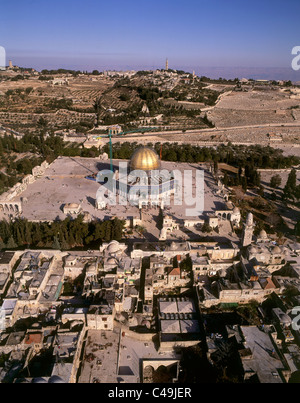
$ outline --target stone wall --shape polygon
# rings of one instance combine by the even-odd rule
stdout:
[[[43,176],[46,170],[49,166],[48,162],[44,161],[40,166],[37,166],[32,169],[32,175],[26,175],[23,179],[21,183],[19,182],[6,192],[1,195],[0,200],[0,210],[11,213],[17,215],[22,213],[22,203],[13,201],[14,198],[20,196],[27,188],[31,184],[35,182],[38,178]]]

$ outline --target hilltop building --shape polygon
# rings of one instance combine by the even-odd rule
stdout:
[[[166,60],[166,71],[170,70],[169,69],[169,63],[167,58]]]

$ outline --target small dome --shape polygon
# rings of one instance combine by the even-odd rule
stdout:
[[[130,169],[133,170],[139,170],[148,171],[155,170],[160,168],[160,162],[158,154],[152,149],[148,147],[142,147],[137,150],[136,150],[131,158],[130,163]]]
[[[235,207],[233,210],[233,214],[240,214],[240,211],[238,207]]]
[[[110,253],[116,253],[120,250],[120,246],[119,242],[115,241],[113,241],[108,245],[107,250]]]
[[[281,248],[280,250],[279,246],[275,246],[273,249],[273,253],[277,254],[281,253]]]
[[[263,239],[267,239],[268,237],[268,236],[265,230],[261,230],[259,234],[259,238]]]

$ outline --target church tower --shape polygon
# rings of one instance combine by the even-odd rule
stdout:
[[[169,66],[168,59],[166,59],[166,66],[165,70],[168,71],[169,70]]]
[[[244,225],[243,242],[242,241],[244,247],[251,245],[254,229],[253,214],[251,213],[249,213],[247,217],[246,224]]]

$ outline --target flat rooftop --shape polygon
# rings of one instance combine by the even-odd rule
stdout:
[[[161,323],[161,332],[164,334],[187,334],[200,333],[200,329],[199,324],[197,320],[187,319],[185,320],[161,320],[160,325]]]
[[[24,339],[25,335],[25,332],[15,332],[10,334],[6,343],[7,346],[9,346],[21,344],[21,343]]]
[[[179,320],[162,320],[161,323],[161,329],[162,333],[167,333],[174,334],[181,333],[180,322]]]
[[[117,375],[118,371],[118,363],[119,343],[120,335],[118,331],[114,331],[88,330],[81,370],[81,374],[79,378],[79,383],[92,383],[96,382],[101,383],[118,383]]]
[[[152,360],[175,360],[179,358],[174,352],[159,352],[152,340],[140,341],[132,338],[125,334],[121,333],[118,328],[113,331],[89,330],[87,335],[86,344],[79,383],[91,383],[95,382],[104,383],[139,383],[141,378],[143,361]]]
[[[284,369],[283,365],[276,353],[274,353],[274,347],[268,334],[262,331],[258,328],[254,326],[242,326],[241,330],[245,339],[245,348],[250,348],[253,357],[250,359],[243,360],[243,363],[245,372],[256,372],[259,378],[261,383],[283,383],[278,372],[279,369]]]
[[[195,314],[196,312],[194,303],[191,299],[185,298],[160,298],[159,301],[159,309],[161,314],[175,314],[179,313],[184,314]]]
[[[43,338],[43,334],[40,332],[38,333],[28,333],[25,337],[24,344],[28,345],[35,344],[39,344],[41,343]]]
[[[184,252],[189,251],[189,244],[186,242],[178,242],[164,241],[161,241],[157,242],[135,242],[133,245],[133,249],[136,250],[140,250],[144,252],[166,252],[170,251],[175,252]]]
[[[179,358],[173,351],[169,352],[162,352],[157,350],[155,344],[151,340],[143,341],[139,341],[135,339],[131,338],[125,334],[125,336],[121,338],[120,344],[119,359],[119,380],[122,382],[131,383],[135,383],[140,382],[141,373],[143,361],[144,362],[151,360],[155,361],[160,360],[175,360]]]
[[[0,265],[4,265],[9,264],[14,257],[15,256],[15,252],[0,252]]]

